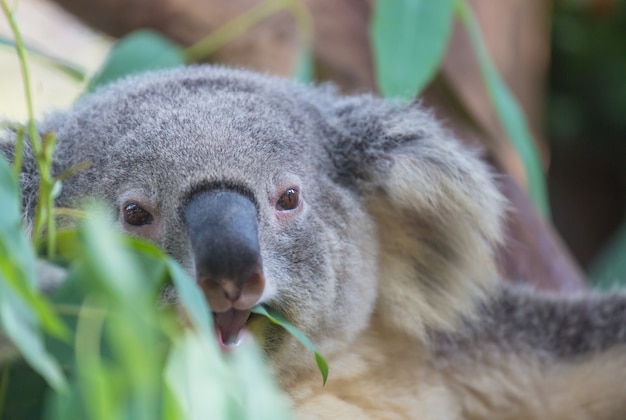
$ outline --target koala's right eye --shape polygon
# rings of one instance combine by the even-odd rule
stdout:
[[[289,188],[280,196],[276,204],[276,209],[283,211],[288,211],[297,208],[300,203],[299,193],[297,189],[293,188]]]
[[[130,225],[135,226],[142,226],[150,224],[153,222],[153,216],[146,210],[137,203],[132,202],[125,205],[123,212],[124,221]]]

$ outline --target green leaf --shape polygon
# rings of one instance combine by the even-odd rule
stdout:
[[[204,294],[197,283],[191,279],[183,269],[179,265],[169,258],[167,258],[166,263],[173,283],[178,293],[178,297],[183,305],[188,316],[196,329],[200,330],[203,334],[214,335],[210,308],[204,298]]]
[[[129,239],[111,228],[102,212],[91,210],[87,215],[83,228],[76,234],[60,235],[62,255],[72,256],[68,281],[54,295],[58,310],[73,318],[67,323],[75,326],[75,347],[66,352],[66,362],[72,372],[69,392],[56,395],[53,407],[54,419],[77,418],[101,419],[118,418],[158,418],[162,403],[163,369],[170,340],[180,334],[175,329],[175,313],[172,307],[155,305],[166,277],[166,266],[159,252],[137,238]]]
[[[294,79],[301,83],[311,83],[314,78],[314,58],[311,49],[307,47],[308,48],[301,48],[298,54],[295,72],[294,75]]]
[[[0,203],[2,203],[2,212],[0,212],[0,244],[6,248],[3,253],[2,262],[14,264],[24,273],[24,280],[28,282],[28,286],[32,288],[36,287],[35,266],[35,259],[34,254],[23,231],[22,226],[20,195],[19,189],[16,181],[6,160],[0,157]]]
[[[43,335],[33,320],[32,313],[20,302],[11,305],[9,298],[14,297],[7,288],[2,288],[0,291],[4,296],[0,299],[0,317],[4,331],[20,351],[25,360],[43,377],[44,377],[51,387],[61,390],[65,387],[66,383],[65,378],[58,363],[47,351],[44,345]]]
[[[315,345],[299,330],[294,326],[279,313],[271,307],[263,306],[256,306],[250,310],[254,313],[267,317],[272,322],[280,326],[286,330],[295,338],[302,343],[305,347],[314,352],[317,364],[323,378],[323,384],[325,384],[327,380],[329,370],[328,365],[325,359],[318,351]]]
[[[26,361],[56,389],[63,389],[67,384],[58,363],[45,348],[42,329],[42,324],[49,331],[61,336],[65,335],[66,331],[37,290],[37,282],[35,270],[35,257],[21,225],[20,204],[18,186],[5,159],[0,159],[0,200],[2,207],[0,214],[0,282],[0,328],[20,351]]]
[[[507,135],[523,162],[528,181],[530,195],[536,207],[544,216],[548,217],[550,213],[542,164],[535,142],[526,123],[523,113],[513,96],[500,77],[490,58],[477,23],[470,9],[465,0],[457,0],[457,11],[467,30],[474,50],[477,57],[482,75],[495,110],[501,121]]]
[[[51,55],[30,45],[25,45],[26,51],[31,54],[32,57],[44,63],[49,65],[70,77],[80,82],[84,81],[86,78],[86,73],[83,68],[63,59]],[[15,43],[10,39],[0,35],[0,45],[12,48],[15,48]]]
[[[591,266],[589,272],[590,277],[593,281],[594,286],[603,289],[612,289],[626,286],[626,222],[623,222],[621,226],[609,243],[600,253]]]
[[[138,268],[127,258],[126,252],[120,249],[121,244],[130,247],[138,254],[149,258],[147,267],[143,267],[143,278],[153,283],[160,279],[160,268],[157,264],[162,264],[178,293],[178,297],[194,327],[208,334],[213,334],[213,326],[211,313],[202,291],[196,282],[192,280],[179,264],[174,261],[157,246],[140,238],[127,236],[113,235],[106,225],[96,223],[90,229],[95,229],[96,235],[90,235],[87,244],[85,258],[98,268],[94,271],[102,273],[103,284],[112,287],[117,284],[123,289],[133,287],[133,282],[127,279],[138,279],[138,274],[134,271]],[[59,250],[62,256],[67,259],[76,259],[86,245],[78,240],[76,231],[64,231],[59,233]],[[106,259],[117,262],[111,268]],[[154,274],[145,274],[150,270],[155,270]],[[93,217],[88,219],[88,228]],[[126,290],[124,294],[129,294],[131,290]]]
[[[231,409],[229,419],[265,419],[280,420],[292,418],[289,414],[289,405],[285,395],[281,393],[275,382],[268,365],[259,348],[250,342],[242,344],[228,355],[229,367],[229,373],[237,379],[232,388],[238,399],[237,410]]]
[[[378,85],[384,97],[395,97],[414,98],[434,76],[445,52],[450,37],[454,12],[454,0],[376,0],[374,8],[374,14],[370,30],[370,36],[372,41]]]
[[[179,66],[185,63],[182,49],[171,41],[156,32],[145,30],[140,30],[132,33],[119,40],[113,47],[103,65],[96,75],[89,82],[88,90],[92,91],[96,88],[120,78],[133,74],[154,70]]]
[[[264,0],[259,2],[254,6],[217,28],[206,36],[184,50],[185,62],[192,63],[201,61],[209,57],[218,49],[223,47],[233,40],[247,32],[260,22],[278,12],[296,4],[293,0]]]
[[[204,298],[204,294],[197,283],[185,272],[181,266],[154,244],[135,237],[126,237],[125,240],[137,251],[160,261],[164,264],[170,277],[172,283],[178,293],[178,297],[184,308],[192,324],[198,330],[213,337],[214,332],[210,308]]]
[[[183,334],[174,344],[168,358],[164,372],[166,382],[179,403],[185,418],[190,420],[199,419],[228,419],[228,386],[231,375],[213,338],[204,334],[198,334],[190,330],[185,330]]]

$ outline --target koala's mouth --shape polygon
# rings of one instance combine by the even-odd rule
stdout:
[[[217,313],[213,312],[217,340],[221,349],[225,351],[232,350],[251,338],[251,334],[246,327],[247,322],[256,315],[251,313],[249,310],[243,311],[241,310],[231,309],[225,312]]]

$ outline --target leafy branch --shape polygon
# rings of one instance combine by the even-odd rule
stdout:
[[[34,113],[33,99],[28,62],[27,62],[25,45],[12,11],[5,0],[0,0],[0,6],[8,21],[15,41],[15,46],[21,70],[27,111],[27,117],[26,130],[35,158],[40,180],[34,227],[32,234],[32,239],[37,249],[44,232],[47,244],[48,256],[54,258],[56,246],[56,227],[53,215],[54,197],[53,193],[56,185],[56,180],[51,176],[52,158],[56,140],[52,133],[48,133],[41,137],[36,127]],[[23,130],[17,130],[16,155],[14,162],[14,173],[19,173],[23,161],[24,145],[25,136]]]

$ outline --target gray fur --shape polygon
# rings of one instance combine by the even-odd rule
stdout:
[[[88,160],[91,166],[66,180],[56,205],[64,207],[80,207],[87,196],[103,199],[115,216],[126,199],[142,200],[150,205],[159,221],[146,234],[194,275],[194,258],[181,217],[181,207],[190,192],[211,184],[250,195],[257,208],[259,241],[267,290],[260,301],[275,307],[311,338],[328,358],[352,351],[351,345],[375,323],[406,335],[407,346],[418,342],[436,359],[493,351],[525,354],[529,352],[560,359],[599,352],[626,341],[626,299],[621,295],[570,298],[542,297],[533,292],[500,286],[493,255],[502,238],[501,227],[506,205],[485,165],[437,124],[433,117],[417,105],[385,101],[371,96],[343,97],[330,88],[312,88],[275,78],[223,68],[194,67],[130,77],[85,97],[69,110],[52,115],[40,124],[41,132],[55,131],[58,141],[54,162],[55,175]],[[314,373],[312,358],[277,326],[267,326],[259,339],[283,384],[289,384],[301,370]],[[305,202],[301,214],[279,221],[273,209],[277,192],[291,185],[297,185]],[[31,156],[27,154],[22,178],[27,222],[32,218],[37,178]],[[0,148],[11,160],[13,135],[6,132],[0,138]]]
[[[466,319],[462,321],[463,326],[459,330],[452,333],[433,332],[432,340],[435,348],[444,355],[455,353],[470,354],[477,351],[484,351],[484,345],[521,354],[534,353],[547,360],[557,360],[574,359],[599,353],[626,342],[626,300],[623,294],[615,292],[604,295],[593,293],[578,294],[565,297],[550,293],[540,294],[529,289],[508,287],[503,285],[499,293],[478,306],[478,322],[474,319]]]

